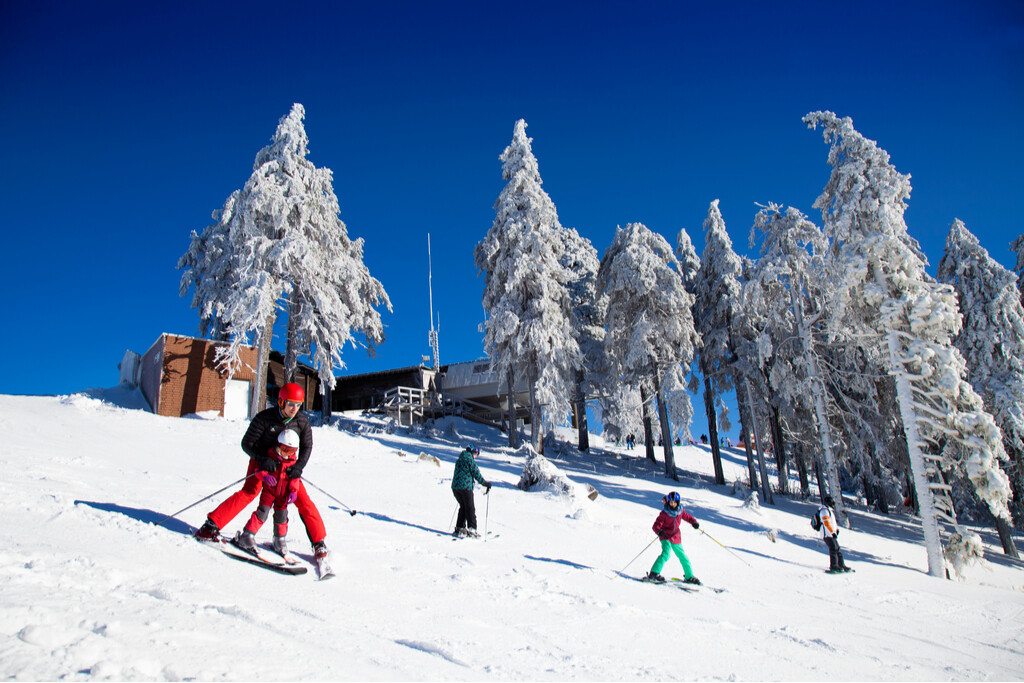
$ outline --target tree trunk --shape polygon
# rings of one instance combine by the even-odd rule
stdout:
[[[642,403],[641,408],[644,431],[645,455],[652,463],[656,461],[653,438],[653,431],[649,406],[650,402],[650,397],[644,384],[641,382],[639,389]]]
[[[586,403],[583,390],[584,384],[584,372],[581,370],[577,372],[577,392],[575,404],[578,435],[578,450],[585,452],[589,450],[589,435],[587,418],[586,413]]]
[[[530,404],[531,426],[531,443],[535,452],[539,454],[543,454],[543,433],[542,410],[537,398],[536,391],[537,372],[535,366],[531,366],[529,373],[529,388]]]
[[[709,436],[711,441],[713,464],[715,476],[715,482],[720,485],[725,484],[724,472],[722,464],[719,440],[717,428],[717,418],[714,403],[714,396],[712,392],[712,386],[710,378],[705,373],[704,378],[704,400],[708,424]]]
[[[272,312],[268,317],[263,329],[260,333],[259,341],[257,347],[257,363],[252,394],[252,403],[250,407],[250,419],[266,407],[267,398],[266,394],[267,378],[274,323],[276,319],[276,313]]]
[[[814,462],[814,468],[819,494],[819,502],[823,502],[823,500],[827,490],[824,479],[822,466],[820,457],[816,456]]]
[[[774,505],[773,497],[768,478],[763,451],[757,417],[754,408],[752,393],[750,389],[749,382],[746,382],[746,391],[748,403],[748,409],[751,420],[758,458],[761,482],[762,496],[764,502]]]
[[[1012,536],[1012,526],[1008,521],[1000,517],[996,517],[996,526],[1001,543],[1005,554],[1015,559],[1019,559],[1019,555],[1014,543]]]
[[[801,493],[802,497],[809,497],[810,493],[809,488],[809,480],[805,452],[801,444],[794,452],[799,478]]]
[[[740,416],[741,432],[741,439],[744,445],[747,463],[750,488],[755,489],[759,488],[759,479],[757,473],[757,467],[754,460],[752,445],[751,446],[752,422],[747,403],[741,397],[739,388],[745,384],[738,374],[736,374],[734,384],[737,388],[736,393],[738,408]]]
[[[666,476],[676,481],[679,481],[678,475],[674,459],[674,453],[671,435],[671,431],[665,395],[659,377],[655,371],[654,377],[654,381],[658,404],[658,414],[662,437],[665,468]]]
[[[299,351],[299,337],[298,324],[303,306],[298,285],[293,285],[289,303],[289,309],[286,345],[286,352],[284,358],[284,382],[294,382],[296,375]]]
[[[519,449],[519,440],[517,410],[515,403],[514,376],[512,368],[509,367],[506,374],[509,424],[509,447],[515,449]]]
[[[785,445],[778,408],[775,406],[770,406],[770,431],[774,448],[778,474],[779,486],[779,490],[782,495],[789,495],[789,475],[787,467],[787,462],[785,450]]]
[[[887,334],[887,341],[889,356],[889,372],[895,376],[898,403],[905,433],[912,476],[917,495],[928,562],[928,573],[935,578],[945,578],[945,566],[933,494],[929,484],[920,436],[918,432],[913,401],[913,390],[909,379],[905,373],[899,357],[899,350],[896,332],[892,331]]]
[[[843,505],[838,468],[826,407],[824,383],[819,370],[810,332],[804,322],[802,300],[791,289],[791,297],[798,333],[800,337],[803,354],[807,371],[816,425],[821,442],[821,449],[828,489],[832,494],[836,504],[835,510],[840,523],[849,528],[849,520]]]

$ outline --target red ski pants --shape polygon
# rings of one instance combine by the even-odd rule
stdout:
[[[255,460],[250,459],[247,471],[247,478],[242,488],[230,496],[213,511],[207,515],[209,520],[215,524],[218,529],[223,529],[229,523],[256,498],[262,487],[262,482],[253,475],[257,471]],[[295,502],[296,508],[305,527],[310,542],[314,544],[324,540],[326,536],[326,531],[321,515],[301,484],[300,480],[299,496]]]

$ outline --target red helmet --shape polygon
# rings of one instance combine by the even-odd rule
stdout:
[[[279,404],[283,404],[284,401],[289,401],[303,403],[305,396],[304,389],[296,383],[291,382],[285,384],[280,390],[278,398]]]

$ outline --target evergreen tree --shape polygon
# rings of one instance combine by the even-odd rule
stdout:
[[[792,206],[784,211],[772,203],[757,214],[751,233],[751,243],[755,244],[757,232],[762,233],[761,254],[744,288],[744,302],[762,322],[758,348],[762,371],[773,392],[773,408],[792,423],[798,421],[801,415],[813,415],[819,439],[814,450],[821,453],[823,468],[831,491],[839,491],[839,474],[827,404],[826,380],[822,375],[819,351],[813,330],[814,321],[824,312],[824,302],[827,295],[824,260],[827,244],[822,231]],[[786,461],[780,457],[784,448],[782,437],[778,434],[775,451],[779,467],[780,491],[786,492],[785,477]],[[836,495],[836,513],[845,520],[841,497]],[[781,419],[774,428],[781,431]]]
[[[674,457],[668,403],[670,395],[682,408],[677,408],[688,437],[688,420],[692,413],[685,390],[685,371],[692,361],[699,339],[692,318],[693,296],[684,289],[678,263],[666,240],[641,224],[634,223],[618,229],[612,244],[605,253],[598,274],[598,292],[608,297],[605,347],[612,375],[624,384],[640,388],[642,397],[649,386],[658,399],[660,429],[664,448],[666,476],[678,480]]]
[[[605,366],[603,351],[604,330],[603,326],[605,301],[596,295],[596,279],[600,261],[596,250],[588,239],[581,237],[575,229],[565,228],[560,232],[565,246],[560,263],[572,275],[566,287],[570,298],[570,323],[582,355],[582,366],[577,370],[573,398],[573,408],[578,434],[578,450],[589,451],[589,435],[586,410],[586,400],[603,382]]]
[[[566,322],[572,315],[571,301],[567,287],[574,277],[561,263],[565,247],[562,231],[554,204],[543,189],[537,161],[531,149],[532,139],[525,135],[526,123],[521,118],[515,125],[512,143],[501,154],[503,180],[507,181],[495,204],[495,219],[485,238],[477,244],[474,253],[476,266],[485,276],[483,306],[487,313],[484,346],[498,377],[506,377],[510,390],[515,377],[526,376],[530,396],[532,445],[538,453],[543,452],[543,405],[550,420],[557,421],[567,415],[574,392],[573,385],[583,361],[578,344]]]
[[[965,380],[965,362],[952,342],[962,323],[952,288],[938,284],[925,273],[926,261],[916,241],[908,235],[903,215],[910,192],[910,179],[891,166],[888,154],[855,130],[851,120],[828,112],[813,112],[803,118],[811,129],[821,125],[826,142],[831,145],[829,159],[833,172],[815,206],[822,210],[836,292],[829,304],[833,312],[831,333],[853,344],[885,347],[888,372],[894,377],[907,446],[921,512],[930,573],[937,577],[945,574],[938,520],[940,514],[955,522],[947,484],[935,479],[936,466],[965,469],[980,498],[987,503],[996,516],[1007,517],[1008,480],[997,464],[1004,453],[998,428],[977,394]],[[960,443],[968,454],[960,463],[944,460],[939,441],[946,439]]]
[[[266,373],[277,310],[287,296],[288,330],[286,353],[286,376],[292,378],[299,354],[310,354],[324,387],[334,387],[333,366],[345,367],[340,355],[345,342],[354,342],[353,328],[365,335],[369,352],[384,339],[380,316],[374,307],[382,303],[392,310],[387,294],[362,263],[362,240],[351,241],[341,220],[330,169],[319,169],[307,160],[308,141],[302,121],[306,112],[301,104],[295,104],[288,115],[282,117],[270,144],[257,152],[252,174],[242,190],[233,193],[217,216],[218,222],[193,239],[189,250],[178,263],[189,270],[182,277],[183,292],[190,283],[195,286],[194,304],[201,303],[201,325],[232,339],[218,359],[230,373],[238,367],[240,347],[254,334],[258,348],[257,378],[252,409],[259,410],[265,403]],[[210,281],[219,279],[216,291],[207,286]]]
[[[965,358],[969,382],[983,398],[985,406],[995,419],[1002,432],[1004,448],[1011,461],[1007,470],[1013,492],[1013,508],[1018,526],[1024,521],[1024,507],[1020,504],[1024,498],[1024,308],[1021,304],[1014,274],[992,259],[973,234],[958,218],[953,224],[947,237],[945,252],[938,265],[938,280],[952,286],[956,292],[964,324],[956,338],[956,345]]]
[[[719,206],[719,200],[715,199],[710,205],[703,225],[705,245],[702,256],[698,261],[698,269],[694,283],[695,302],[693,312],[696,328],[702,340],[699,356],[699,366],[704,386],[704,400],[710,435],[716,483],[724,484],[725,480],[718,443],[717,428],[720,423],[724,429],[729,430],[728,410],[722,398],[727,391],[736,389],[732,364],[735,353],[731,330],[735,307],[738,305],[741,291],[742,264],[732,247]],[[757,479],[752,467],[750,471],[752,483]]]

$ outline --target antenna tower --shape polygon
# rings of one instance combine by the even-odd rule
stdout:
[[[430,236],[428,232],[428,285],[430,308],[430,323],[429,342],[432,354],[433,368],[437,372],[439,369],[439,359],[438,332],[434,326],[432,287],[432,271],[430,241]]]

